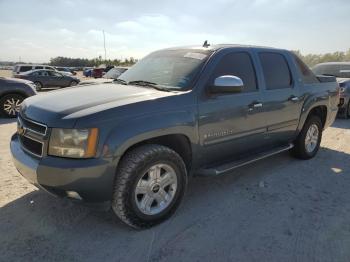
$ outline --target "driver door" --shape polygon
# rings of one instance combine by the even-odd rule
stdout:
[[[199,102],[199,131],[200,143],[202,150],[201,163],[208,163],[217,164],[239,158],[243,158],[254,151],[261,150],[262,147],[268,143],[267,135],[267,131],[262,104],[262,94],[258,84],[254,63],[251,54],[246,51],[231,51],[221,56],[215,66],[209,79],[208,86],[213,84],[215,79],[220,76],[231,75],[239,77],[243,82],[244,86],[242,92],[238,93],[206,94]]]

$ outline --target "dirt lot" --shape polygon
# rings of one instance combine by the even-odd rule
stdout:
[[[15,130],[15,121],[0,119],[0,261],[73,261],[77,260],[92,261],[110,260],[115,261],[313,261],[350,261],[350,255],[350,161],[350,121],[338,120],[332,127],[325,131],[321,150],[315,159],[308,161],[302,161],[291,158],[287,153],[258,162],[240,169],[231,175],[214,178],[195,178],[190,180],[184,203],[170,220],[150,230],[136,231],[125,226],[115,219],[111,212],[98,210],[94,208],[75,204],[67,200],[59,199],[37,190],[17,173],[11,161],[9,151],[9,138]]]

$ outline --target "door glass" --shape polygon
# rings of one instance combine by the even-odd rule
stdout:
[[[19,71],[21,72],[25,72],[31,70],[32,70],[32,66],[21,66]]]
[[[302,77],[304,83],[307,84],[319,83],[319,81],[315,75],[309,68],[297,55],[293,55],[298,69]]]
[[[290,71],[286,60],[282,54],[265,52],[259,54],[260,60],[262,65],[264,77],[265,79],[266,89],[271,90],[275,89],[292,88],[292,80]]]
[[[55,77],[61,77],[62,75],[60,73],[53,71],[48,71],[49,75]]]
[[[242,92],[253,92],[258,90],[255,70],[251,59],[249,54],[245,52],[234,52],[228,54],[224,56],[216,67],[210,79],[210,84],[212,85],[217,77],[225,75],[231,75],[236,76],[242,79],[244,86]]]

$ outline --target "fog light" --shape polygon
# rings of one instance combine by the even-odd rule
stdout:
[[[66,191],[67,197],[76,199],[81,200],[82,200],[82,199],[78,193],[74,191]]]

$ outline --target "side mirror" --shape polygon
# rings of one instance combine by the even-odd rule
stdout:
[[[217,77],[214,81],[214,83],[210,88],[210,92],[213,93],[238,93],[243,91],[244,86],[243,82],[239,77],[231,75],[223,75],[225,76],[221,76]]]

